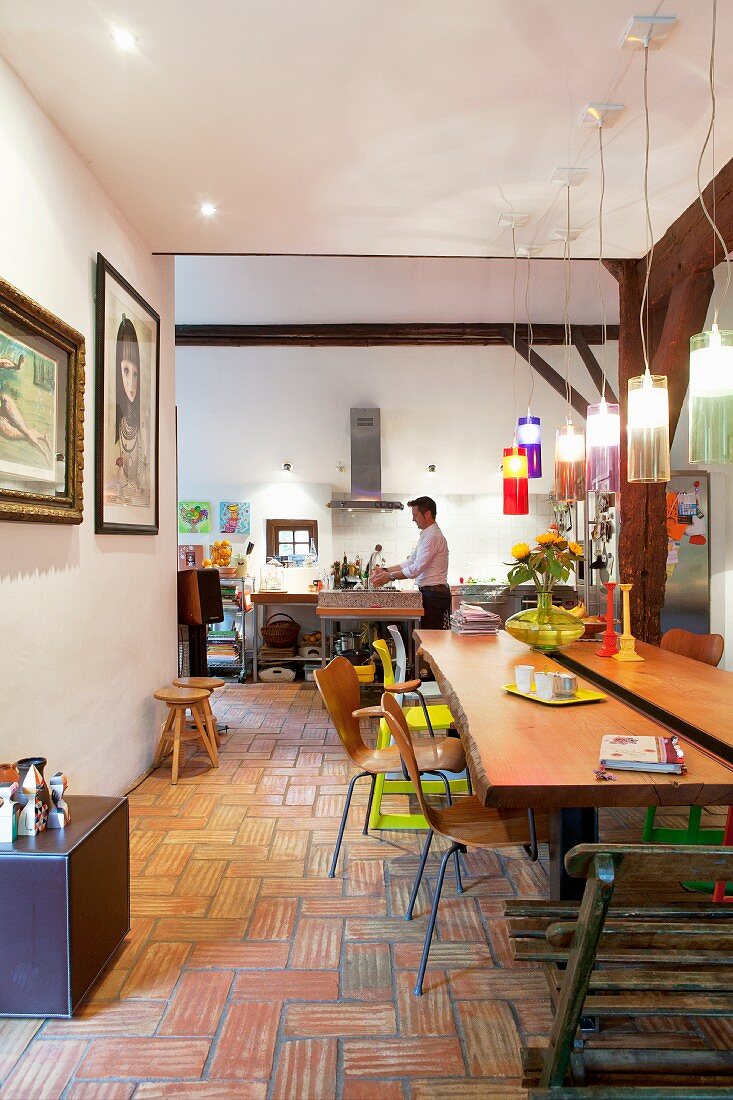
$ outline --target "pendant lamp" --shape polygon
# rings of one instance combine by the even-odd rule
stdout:
[[[575,428],[572,422],[569,418],[566,424],[557,429],[556,434],[554,478],[554,496],[557,500],[571,502],[583,499],[585,495],[585,442],[583,432]]]
[[[528,464],[527,453],[524,447],[515,445],[503,450],[503,515],[525,515],[529,513],[528,502]]]
[[[586,491],[605,492],[615,493],[620,491],[620,410],[618,404],[610,404],[603,400],[598,404],[590,405],[587,412],[586,433],[587,448],[586,459]]]
[[[533,479],[540,478],[542,474],[541,433],[541,425],[540,418],[532,415],[528,412],[527,416],[518,418],[516,435],[518,446],[524,448],[527,456],[528,478]]]
[[[713,230],[713,267],[715,263],[716,244],[720,242],[726,263],[727,281],[721,298],[715,306],[711,330],[694,335],[690,341],[689,432],[689,459],[691,463],[733,464],[733,331],[719,331],[717,319],[731,282],[731,270],[730,259],[725,242],[715,222],[715,163],[712,167],[712,217],[707,207],[700,184],[700,168],[708,143],[712,139],[713,161],[715,148],[715,90],[714,79],[717,0],[713,0],[712,15],[712,32],[709,74],[711,105],[711,119],[699,161],[697,178],[699,199],[703,211]]]
[[[689,459],[691,463],[725,464],[733,463],[733,331],[720,331],[714,322],[711,330],[693,336],[690,341],[689,434]]]
[[[627,427],[627,479],[629,483],[666,483],[670,477],[669,428],[669,406],[666,376],[653,375],[647,370],[642,376],[630,378],[628,384]]]

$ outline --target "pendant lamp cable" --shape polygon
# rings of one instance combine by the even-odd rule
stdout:
[[[606,356],[607,322],[606,308],[603,289],[603,211],[605,191],[605,167],[604,162],[603,139],[602,135],[603,131],[602,121],[598,123],[600,173],[599,226],[599,246],[597,276],[599,297],[601,304],[602,326],[601,361],[602,382],[601,397],[604,404],[606,399]]]
[[[649,322],[648,299],[649,281],[654,249],[654,244],[650,213],[648,186],[650,138],[648,94],[648,68],[649,50],[648,39],[644,43],[644,79],[643,83],[644,99],[645,139],[644,185],[645,220],[646,242],[646,274],[640,309],[640,329],[642,346],[646,375],[650,374],[648,327]],[[646,314],[646,330],[645,327],[645,312]]]
[[[715,125],[716,107],[715,84],[715,57],[717,10],[717,0],[712,1],[712,30],[709,69],[709,81],[711,105],[711,114],[708,128],[697,165],[697,184],[699,200],[704,213],[713,230],[713,267],[715,267],[716,244],[719,240],[726,265],[726,282],[722,295],[714,307],[713,323],[717,325],[719,311],[728,293],[731,282],[731,262],[728,249],[716,223],[715,141]],[[701,183],[701,171],[703,159],[709,143],[711,144],[712,164],[712,190],[713,212],[711,217],[704,199]]]
[[[516,231],[514,226],[512,226],[513,270],[512,295],[513,360],[512,377],[512,383],[514,414],[514,444],[516,447],[516,435],[518,414],[517,407],[516,380],[517,350],[516,346],[517,330],[516,289],[518,270],[518,257],[516,243]]]
[[[532,367],[531,362],[533,343],[533,330],[529,305],[530,297],[531,259],[531,247],[527,248],[527,268],[525,290],[525,309],[527,325],[528,360],[529,382],[528,409],[528,416],[531,416],[531,407],[534,391],[534,371]]]
[[[570,224],[571,220],[570,207],[570,185],[567,185],[567,217],[566,236],[563,253],[564,282],[565,286],[564,315],[565,345],[566,420],[569,424],[571,420],[571,368],[570,357],[571,329],[569,317],[570,283]]]

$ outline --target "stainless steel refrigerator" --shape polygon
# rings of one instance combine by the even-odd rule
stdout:
[[[709,477],[706,472],[692,471],[674,471],[667,486],[667,527],[668,547],[666,592],[661,618],[662,632],[678,626],[694,633],[707,634],[710,630],[710,504]]]

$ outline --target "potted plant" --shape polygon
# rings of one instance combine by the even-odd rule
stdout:
[[[514,561],[509,565],[508,580],[511,589],[528,582],[534,583],[537,591],[537,606],[523,610],[506,620],[505,629],[513,637],[540,651],[550,652],[579,639],[584,634],[584,625],[577,617],[564,609],[553,605],[552,594],[555,585],[567,581],[583,554],[583,548],[577,543],[566,539],[550,528],[538,536],[534,548],[525,543],[517,543],[511,550]]]

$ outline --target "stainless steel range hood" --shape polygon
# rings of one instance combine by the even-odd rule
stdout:
[[[356,408],[350,410],[351,464],[351,498],[343,500],[334,499],[328,504],[332,509],[389,511],[403,509],[404,505],[399,501],[383,500],[381,493],[381,423],[380,410],[376,408]]]

